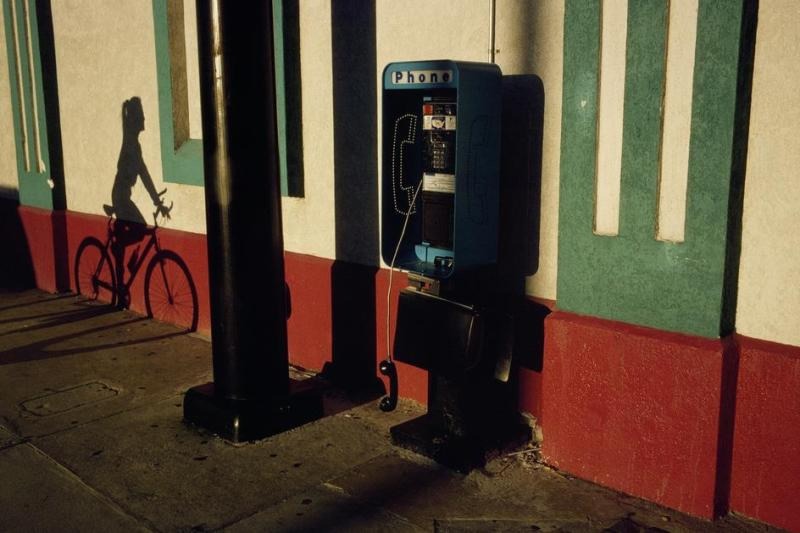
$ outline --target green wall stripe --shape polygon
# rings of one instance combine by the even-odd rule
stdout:
[[[169,44],[168,15],[167,0],[153,0],[152,5],[153,10],[158,92],[159,117],[163,180],[167,182],[203,186],[204,180],[202,139],[189,139],[176,148],[175,143],[175,135],[173,121],[172,83]]]
[[[733,157],[733,145],[736,117],[737,77],[738,72],[742,7],[741,2],[722,2],[707,0],[701,2],[698,17],[698,36],[694,80],[689,175],[687,195],[687,241],[713,247],[714,256],[723,255],[725,243],[728,197]]]
[[[286,156],[287,151],[286,116],[286,101],[284,61],[283,32],[283,0],[273,0],[272,6],[273,10],[273,26],[274,64],[276,99],[277,133],[278,138],[280,182],[282,196],[288,196],[289,192],[288,179],[288,168]]]
[[[273,0],[274,55],[275,65],[276,101],[281,185],[282,196],[304,197],[304,178],[302,124],[302,95],[300,53],[299,0]]]
[[[686,238],[685,243],[660,242],[655,237],[667,14],[667,1],[637,0],[629,1],[619,236],[609,237],[592,234],[596,151],[597,95],[601,9],[599,3],[571,0],[565,5],[564,76],[559,224],[558,306],[565,310],[669,330],[715,338],[730,331],[730,320],[723,315],[722,302],[726,262],[725,250],[728,226],[728,201],[733,157],[742,1],[720,2],[704,0],[700,3],[690,146]]]
[[[562,110],[561,187],[569,194],[562,194],[560,200],[560,217],[571,217],[569,226],[579,233],[592,233],[593,227],[594,170],[596,163],[597,118],[601,13],[599,0],[567,0],[565,7],[564,46],[564,57],[563,62],[564,82]],[[591,173],[591,179],[583,179],[587,172]]]
[[[11,95],[19,187],[19,200],[21,204],[49,209],[53,209],[53,199],[52,192],[47,180],[50,175],[50,163],[41,69],[37,18],[34,4],[30,4],[30,38],[34,72],[34,84],[30,78],[30,62],[27,50],[27,29],[21,0],[3,0],[3,7],[6,37],[6,51],[8,58]],[[18,38],[20,42],[20,61],[21,79],[26,97],[23,110],[20,106],[15,48],[12,24],[16,25]],[[28,154],[23,153],[22,140],[22,118],[23,112],[28,124]],[[38,170],[38,160],[36,148],[37,135],[41,152],[41,158],[45,166],[43,173]],[[33,102],[29,96],[33,93],[38,111],[38,120],[34,129]],[[12,20],[10,1],[15,1],[14,8],[17,20]],[[26,156],[30,164],[30,171],[25,170]]]
[[[666,31],[669,4],[663,0],[629,0],[626,66],[621,186],[620,191],[620,234],[637,242],[651,242],[656,234],[655,224],[657,212],[663,93],[665,69]]]
[[[37,100],[38,126],[42,159],[45,165],[44,173],[49,177],[51,171],[50,166],[47,119],[46,110],[44,99],[44,85],[42,73],[41,50],[39,41],[40,33],[39,34],[38,16],[36,12],[36,3],[30,3],[31,14],[30,12],[32,53],[34,60],[34,75],[36,82],[36,89],[35,96]]]

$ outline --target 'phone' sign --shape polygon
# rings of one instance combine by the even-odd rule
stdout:
[[[408,70],[406,71],[395,71],[392,75],[392,83],[396,85],[413,84],[428,84],[447,83],[452,80],[452,70]]]

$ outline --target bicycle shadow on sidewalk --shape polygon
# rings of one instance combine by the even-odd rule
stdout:
[[[104,306],[80,306],[80,309],[53,312],[34,315],[29,315],[4,319],[0,319],[0,334],[7,335],[22,332],[30,333],[36,331],[44,329],[63,326],[113,312],[114,309]],[[12,324],[20,324],[15,329],[5,330],[3,326]],[[36,322],[31,325],[30,322]]]
[[[184,327],[189,331],[196,331],[199,317],[197,290],[188,267],[183,259],[174,251],[162,248],[158,235],[159,225],[171,218],[172,203],[167,207],[163,198],[167,190],[157,191],[143,158],[139,136],[145,129],[145,119],[141,99],[135,96],[122,103],[122,142],[109,205],[103,205],[103,210],[109,217],[105,243],[93,236],[86,237],[79,246],[74,261],[74,291],[92,301],[99,301],[121,309],[132,309],[132,287],[140,270],[144,269],[144,308],[134,301],[133,310],[143,312],[150,318]],[[148,225],[142,213],[132,199],[134,188],[140,181],[154,205],[152,226]]]
[[[155,342],[186,334],[183,330],[163,332],[163,327],[158,327],[159,333],[154,335],[141,335],[137,332],[148,332],[148,328],[139,327],[134,330],[132,325],[145,326],[148,321],[145,317],[125,316],[116,319],[116,310],[109,306],[84,307],[79,300],[73,303],[78,309],[55,314],[42,322],[8,331],[0,331],[4,340],[0,344],[0,366],[108,350]],[[111,323],[102,317],[113,313],[115,317]],[[15,336],[25,340],[26,344],[15,344]],[[35,336],[36,340],[30,341],[30,336]],[[66,333],[57,333],[66,328]]]

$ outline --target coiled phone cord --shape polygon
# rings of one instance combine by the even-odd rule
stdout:
[[[390,265],[389,280],[386,301],[387,308],[386,313],[386,350],[387,358],[379,364],[379,371],[390,379],[390,389],[389,396],[383,398],[380,403],[380,409],[387,412],[394,410],[396,406],[398,393],[397,388],[397,374],[391,350],[391,338],[390,334],[391,316],[391,299],[393,280],[394,267],[398,253],[404,238],[409,220],[414,208],[417,197],[423,185],[423,179],[420,179],[415,191],[408,209],[405,215],[405,219],[402,228]]]

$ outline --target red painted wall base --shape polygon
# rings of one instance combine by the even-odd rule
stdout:
[[[68,270],[67,260],[68,254],[65,243],[66,231],[66,216],[64,211],[54,211],[28,206],[19,206],[18,211],[19,219],[22,225],[30,255],[36,286],[46,291],[55,293],[69,289]]]
[[[585,479],[701,517],[711,518],[726,511],[727,481],[724,476],[730,456],[730,424],[725,417],[731,412],[732,380],[737,354],[729,341],[712,341],[559,312],[554,312],[546,320],[545,351],[542,392],[543,453],[548,463]]]
[[[800,507],[797,503],[800,492],[800,347],[791,346],[743,337],[737,338],[741,351],[737,392],[731,496],[731,510],[793,531],[800,531]]]

